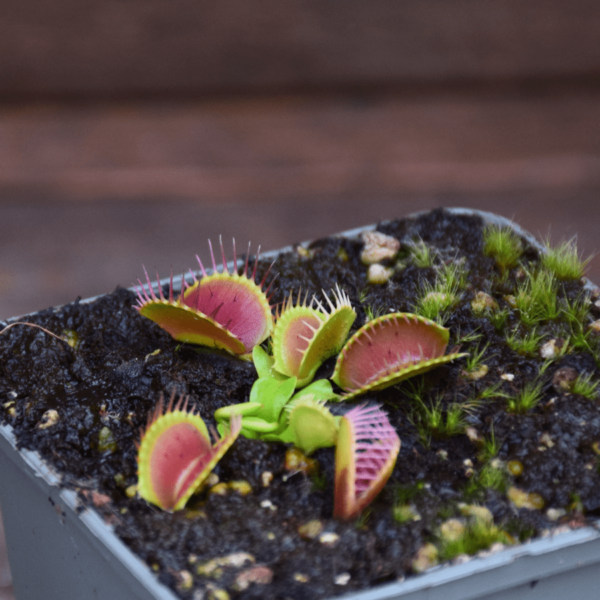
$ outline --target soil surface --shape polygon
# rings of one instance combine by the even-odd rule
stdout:
[[[333,520],[334,448],[319,449],[313,456],[319,466],[314,474],[285,471],[286,446],[239,438],[213,471],[221,482],[246,480],[252,488],[251,494],[199,492],[179,513],[166,513],[130,493],[136,482],[136,444],[148,415],[162,394],[185,394],[209,424],[216,408],[247,400],[257,374],[252,363],[177,342],[135,310],[136,294],[121,288],[90,303],[75,303],[35,314],[29,320],[71,340],[70,345],[34,328],[18,325],[0,337],[0,416],[13,427],[20,447],[36,450],[63,475],[64,486],[79,491],[84,505],[92,505],[113,525],[117,535],[184,599],[221,598],[220,589],[237,598],[315,599],[329,597],[409,576],[423,567],[414,562],[425,544],[434,544],[439,559],[455,557],[442,527],[450,518],[468,525],[464,505],[487,507],[498,535],[474,548],[475,552],[497,542],[516,543],[560,525],[579,526],[600,513],[600,404],[572,391],[572,380],[579,375],[598,381],[598,344],[595,335],[575,336],[600,317],[593,291],[584,290],[582,281],[557,281],[556,293],[560,307],[584,298],[585,308],[578,321],[566,317],[564,311],[531,327],[524,325],[511,297],[539,263],[538,251],[524,240],[521,260],[503,276],[494,259],[483,252],[483,225],[479,217],[455,216],[439,209],[415,219],[382,223],[377,230],[400,240],[401,248],[390,280],[382,285],[369,284],[360,256],[364,243],[359,239],[327,238],[279,256],[272,271],[278,273],[272,303],[281,303],[289,292],[298,290],[319,295],[339,284],[358,312],[353,332],[374,315],[395,311],[414,312],[426,282],[433,285],[443,264],[458,264],[467,276],[454,304],[442,317],[450,332],[449,349],[481,355],[482,369],[469,371],[465,357],[385,390],[366,394],[348,405],[366,402],[382,405],[402,441],[400,453],[388,485],[357,521]],[[539,383],[539,401],[529,410],[511,410],[511,400],[531,382]],[[540,335],[536,349],[525,354],[511,348],[506,339],[514,330],[521,336]],[[418,266],[411,249],[420,238],[433,252],[433,267]],[[475,313],[471,305],[479,291],[495,299],[499,308]],[[552,340],[565,351],[550,359],[540,356],[542,345]],[[317,378],[332,376],[333,357],[317,372]],[[459,411],[460,421],[454,430],[447,425],[452,411]],[[436,408],[442,417],[439,424],[426,417]],[[268,262],[259,261],[257,279],[267,270]],[[336,413],[348,408],[337,403]],[[503,310],[503,320],[492,318]]]

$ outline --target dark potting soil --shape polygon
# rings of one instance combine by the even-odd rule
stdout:
[[[412,312],[425,282],[435,282],[435,267],[416,267],[408,248],[420,238],[435,251],[435,265],[463,261],[467,282],[444,324],[450,329],[450,345],[472,355],[486,348],[481,361],[489,370],[478,380],[465,373],[465,358],[383,391],[369,393],[348,404],[371,402],[382,405],[403,441],[395,469],[386,487],[358,520],[343,522],[333,519],[334,448],[321,449],[314,454],[319,469],[310,475],[285,471],[286,446],[239,438],[214,470],[221,482],[246,480],[253,489],[247,496],[231,491],[222,496],[205,490],[192,498],[185,509],[170,515],[128,493],[136,482],[136,440],[161,394],[186,394],[208,423],[219,407],[247,400],[257,373],[251,363],[177,342],[134,309],[136,294],[121,288],[90,303],[75,303],[41,312],[27,319],[71,340],[71,346],[31,327],[15,326],[0,338],[0,416],[13,427],[19,446],[37,451],[62,474],[65,486],[79,491],[84,505],[93,505],[115,529],[116,534],[183,598],[220,597],[217,590],[226,590],[232,598],[322,599],[413,574],[413,561],[420,548],[432,541],[445,556],[439,528],[449,517],[461,518],[460,503],[486,506],[507,543],[533,537],[559,524],[581,525],[600,512],[600,404],[561,387],[560,380],[576,373],[598,379],[597,344],[591,336],[589,349],[573,350],[546,362],[537,350],[525,356],[509,348],[505,335],[518,326],[522,335],[528,334],[510,300],[517,284],[539,261],[538,251],[523,240],[525,254],[504,280],[493,259],[483,254],[483,226],[480,217],[453,215],[439,209],[418,218],[384,223],[376,229],[401,241],[400,262],[389,282],[371,286],[359,255],[364,246],[360,239],[327,238],[279,256],[272,270],[278,274],[272,303],[281,303],[290,291],[320,295],[338,285],[347,292],[358,315],[352,331],[362,326],[370,315],[396,311]],[[541,400],[523,414],[508,411],[508,400],[533,380],[541,383]],[[506,322],[494,325],[488,312],[476,317],[470,304],[480,290],[492,296],[507,313]],[[561,316],[535,326],[541,342],[566,339],[574,325]],[[582,281],[557,283],[559,302],[575,302],[584,293]],[[443,426],[455,406],[465,406],[464,423],[450,436]],[[441,408],[442,424],[426,428],[423,406]],[[321,535],[300,534],[301,525],[320,520]],[[532,501],[521,507],[507,496],[515,488]],[[316,377],[330,377],[336,360],[329,359]],[[485,455],[485,440],[498,442],[497,456]],[[591,302],[588,321],[600,316]],[[260,260],[258,268],[260,278],[269,264]],[[230,557],[220,565],[207,561],[221,557]]]

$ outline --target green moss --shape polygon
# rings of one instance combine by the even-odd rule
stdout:
[[[582,396],[590,400],[594,400],[598,399],[598,389],[599,383],[592,381],[592,375],[580,375],[573,384],[572,389],[573,394]]]
[[[532,356],[536,354],[539,348],[543,336],[536,333],[535,329],[529,333],[525,333],[522,337],[518,335],[518,328],[516,328],[509,334],[507,334],[506,341],[510,348],[519,354],[525,356]]]
[[[413,264],[418,267],[423,268],[433,267],[436,254],[434,249],[427,245],[420,238],[410,246],[410,252]]]
[[[521,242],[517,235],[511,229],[490,225],[485,228],[483,233],[484,249],[484,254],[493,258],[504,276],[507,270],[517,265],[518,260],[522,254],[523,250]]]
[[[579,257],[576,246],[576,241],[574,237],[571,240],[563,242],[554,248],[550,247],[548,239],[545,244],[547,252],[541,255],[541,259],[542,265],[554,274],[557,279],[564,280],[571,280],[578,279],[584,276],[585,269],[591,258],[583,260]]]
[[[443,324],[447,318],[447,312],[457,304],[460,298],[460,292],[464,288],[466,281],[466,274],[461,263],[453,262],[447,265],[443,265],[437,272],[436,282],[433,285],[428,282],[424,283],[415,306],[415,312],[426,318],[437,321],[438,323]]]
[[[542,382],[527,382],[523,389],[515,395],[507,397],[507,410],[512,413],[523,414],[533,409],[538,404],[542,397]]]
[[[510,535],[492,522],[481,518],[472,518],[467,521],[463,528],[455,527],[456,533],[448,539],[442,537],[440,547],[440,557],[446,560],[452,559],[460,555],[473,555],[480,551],[487,549],[495,543],[512,544],[514,540]]]
[[[523,282],[517,286],[517,290],[514,299],[515,308],[519,311],[519,316],[522,322],[530,326],[535,325],[542,321],[554,320],[559,316],[560,310],[557,299],[557,289],[555,277],[551,272],[544,270],[539,270],[536,272],[529,272]]]

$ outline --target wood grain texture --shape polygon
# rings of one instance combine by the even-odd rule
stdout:
[[[329,88],[339,86],[406,85],[460,81],[488,81],[600,74],[600,4],[595,0],[532,0],[525,2],[518,0],[404,0],[339,1],[233,0],[218,3],[201,0],[111,0],[88,4],[73,0],[9,0],[3,4],[0,26],[0,98],[47,96],[121,96],[131,94],[195,94],[225,90],[238,91],[274,89]]]
[[[216,102],[23,107],[0,110],[0,193],[31,199],[191,199],[206,202],[260,202],[299,198],[334,199],[391,196],[395,194],[482,193],[575,188],[600,185],[600,91],[572,94],[559,92],[540,95],[498,94],[494,95],[444,94],[409,99],[393,96],[324,98],[296,97]]]

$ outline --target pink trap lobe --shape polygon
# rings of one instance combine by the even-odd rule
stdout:
[[[201,472],[206,464],[210,461],[212,450],[210,442],[191,423],[176,423],[170,427],[159,436],[154,446],[150,460],[150,467],[152,487],[162,506],[167,509],[172,508]]]

